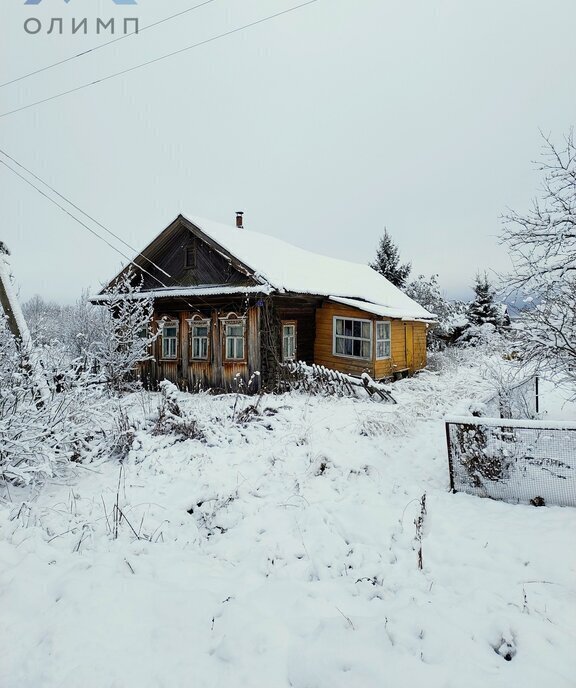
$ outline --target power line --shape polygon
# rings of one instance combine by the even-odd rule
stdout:
[[[62,211],[78,223],[88,230],[88,231],[101,240],[127,260],[129,261],[129,264],[133,265],[147,274],[161,284],[163,287],[168,288],[164,283],[144,268],[138,265],[119,249],[109,242],[85,223],[74,215],[54,199],[48,195],[33,183],[4,161],[5,160],[0,159],[0,164],[2,164],[49,201],[58,207]]]
[[[29,185],[50,202],[57,206],[59,209],[98,238],[124,258],[128,263],[146,274],[153,279],[162,287],[166,289],[171,288],[156,276],[137,263],[116,247],[59,203],[39,188],[32,182],[0,158],[0,163]],[[35,175],[13,158],[0,149],[1,152],[22,168],[68,203],[92,220],[91,216],[89,215]],[[176,285],[184,288],[188,288],[178,280],[161,268],[155,263],[139,252],[139,255],[145,258],[155,267],[159,269],[171,279]],[[182,296],[175,296],[174,298],[184,303],[193,311],[197,310],[197,306],[195,306]],[[203,304],[212,308],[212,304],[201,296],[195,295],[196,299]],[[131,248],[130,245],[125,242],[112,232],[98,222],[97,224]]]
[[[98,226],[116,239],[129,249],[150,263],[154,267],[159,270],[170,279],[173,279],[170,274],[132,246],[111,230],[97,220],[65,196],[59,192],[44,180],[37,175],[0,148],[1,153],[39,182],[49,189],[55,194]]]
[[[307,0],[307,1],[282,11],[267,16],[244,25],[217,35],[170,53],[158,57],[137,65],[95,80],[76,87],[41,100],[33,102],[10,111],[0,114],[0,118],[16,113],[87,88],[89,87],[126,74],[175,56],[247,29],[292,12],[304,7],[318,2],[318,0]]]
[[[74,55],[11,80],[0,84],[0,88],[13,84],[35,75],[49,70],[53,68],[94,52],[137,34],[140,34],[147,30],[155,27],[198,9],[215,1],[216,0],[206,0],[201,3],[141,28],[137,31],[126,34]]]

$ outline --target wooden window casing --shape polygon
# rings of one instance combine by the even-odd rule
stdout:
[[[196,245],[192,244],[185,247],[184,250],[184,267],[187,269],[196,269],[196,262],[197,256]]]
[[[235,313],[231,313],[225,318],[221,318],[222,333],[223,361],[230,363],[242,363],[247,361],[247,343],[246,338],[247,330],[245,317],[238,317]]]
[[[333,355],[340,357],[368,360],[372,360],[372,321],[356,318],[351,318],[340,316],[333,316]]]
[[[390,321],[375,321],[376,360],[383,360],[391,358],[391,325]]]
[[[179,353],[179,321],[165,321],[163,320],[158,323],[161,330],[160,342],[161,354],[161,360],[177,360]]]
[[[211,320],[198,315],[187,321],[189,326],[189,356],[190,360],[199,361],[208,361],[210,357],[211,327]]]
[[[283,362],[296,360],[297,348],[297,325],[296,321],[282,321],[282,360]]]

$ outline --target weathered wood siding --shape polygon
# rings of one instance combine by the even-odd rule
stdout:
[[[260,384],[259,376],[253,374],[260,370],[260,306],[252,305],[247,308],[240,303],[210,306],[203,303],[195,310],[182,310],[180,302],[176,301],[157,303],[154,315],[154,327],[163,318],[178,321],[179,327],[178,356],[174,359],[162,359],[162,338],[158,337],[154,346],[154,361],[147,367],[153,382],[159,382],[166,378],[186,390],[208,389],[237,390],[240,382],[246,391],[250,383],[250,391],[256,391]],[[245,361],[226,361],[224,353],[224,318],[231,312],[245,316]],[[208,360],[191,360],[190,343],[190,327],[188,322],[195,314],[210,321],[208,351]]]
[[[142,287],[143,291],[155,289],[161,286],[155,277],[168,286],[183,286],[208,285],[212,284],[233,286],[238,285],[254,285],[254,280],[235,269],[227,259],[193,234],[185,225],[177,225],[166,236],[162,242],[158,241],[153,250],[149,251],[148,258],[174,278],[171,279],[149,263],[145,263],[146,273],[142,273],[143,283]],[[186,268],[186,248],[192,248],[195,258],[194,265]]]
[[[360,375],[365,371],[377,380],[387,377],[397,371],[408,369],[412,373],[426,366],[426,324],[418,322],[407,322],[396,319],[386,319],[361,310],[326,301],[316,312],[316,340],[314,350],[314,362],[352,375]],[[335,316],[374,321],[390,320],[391,326],[391,358],[382,360],[376,360],[376,346],[373,340],[371,359],[362,359],[337,355],[333,354],[333,320]],[[374,338],[374,324],[372,328]]]
[[[284,323],[294,323],[296,327],[296,359],[309,363],[313,363],[316,320],[316,308],[323,300],[319,297],[313,297],[285,295],[280,296],[276,295],[263,298],[263,306],[260,310],[260,338],[262,383],[267,386],[273,386],[280,372],[279,366],[282,362],[282,327]]]
[[[296,358],[307,363],[314,363],[314,346],[316,334],[316,304],[313,302],[294,299],[278,299],[276,303],[276,311],[279,319],[282,323],[287,321],[296,323]]]
[[[348,374],[359,375],[366,371],[376,379],[386,378],[399,371],[414,372],[426,366],[426,324],[391,319],[391,358],[377,361],[374,322],[388,320],[361,310],[331,302],[286,296],[275,296],[257,300],[246,308],[246,303],[211,299],[212,303],[199,300],[197,309],[180,299],[157,301],[154,322],[163,318],[176,320],[179,324],[178,357],[173,360],[162,360],[162,341],[159,337],[154,348],[154,361],[147,368],[153,383],[167,379],[188,390],[207,389],[237,390],[239,381],[251,392],[274,380],[282,354],[282,321],[296,322],[297,359],[326,366]],[[372,321],[372,356],[367,360],[333,354],[333,320],[335,316]],[[224,318],[231,312],[246,316],[245,361],[226,361],[224,354]],[[188,322],[195,314],[210,321],[208,360],[192,360],[190,353],[190,330]]]

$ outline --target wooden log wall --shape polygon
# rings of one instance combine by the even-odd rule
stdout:
[[[163,318],[178,322],[179,327],[177,359],[162,359],[162,338],[158,337],[154,346],[154,361],[147,367],[153,384],[165,379],[169,380],[183,389],[194,391],[201,389],[215,389],[227,391],[237,391],[240,383],[244,391],[256,392],[260,385],[260,377],[253,374],[260,370],[260,306],[252,305],[247,308],[241,304],[228,304],[224,307],[207,307],[204,303],[196,310],[181,310],[181,306],[167,303],[156,305],[154,316],[154,325]],[[224,351],[224,330],[225,322],[221,320],[231,312],[245,317],[245,361],[226,361]],[[195,314],[210,321],[209,329],[208,360],[192,360],[190,349],[190,326],[188,322]]]

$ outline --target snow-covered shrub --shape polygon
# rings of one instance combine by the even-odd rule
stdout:
[[[151,329],[153,310],[153,303],[151,299],[140,296],[140,287],[132,271],[128,270],[109,288],[104,297],[104,314],[102,323],[103,337],[92,346],[92,352],[99,366],[104,379],[112,391],[120,392],[132,389],[134,385],[136,367],[139,363],[152,359],[151,348],[159,333],[153,334]]]
[[[153,431],[153,434],[175,434],[185,439],[203,439],[204,435],[195,418],[188,409],[183,408],[179,402],[178,397],[180,393],[177,387],[169,381],[165,380],[159,384],[161,396],[157,417]]]
[[[504,355],[509,347],[507,338],[498,328],[491,323],[487,323],[480,325],[471,325],[466,328],[463,333],[456,342],[457,346],[466,348],[473,347],[481,350],[485,352],[500,353]]]
[[[66,385],[54,379],[42,379],[43,388],[39,388],[40,369],[33,370],[29,357],[24,356],[14,337],[8,330],[4,320],[0,320],[0,479],[23,484],[56,474],[70,460],[79,460],[90,452],[92,443],[100,428],[109,415],[102,392],[82,374],[72,381],[65,370]]]
[[[381,410],[371,413],[365,413],[360,416],[358,420],[358,433],[362,436],[370,437],[387,436],[399,436],[405,433],[411,421],[404,416],[397,414],[385,414]]]
[[[460,463],[467,471],[470,484],[475,487],[482,487],[485,481],[500,481],[508,477],[511,461],[500,448],[487,451],[488,441],[487,431],[481,426],[458,426],[457,433],[457,439],[460,455]]]

